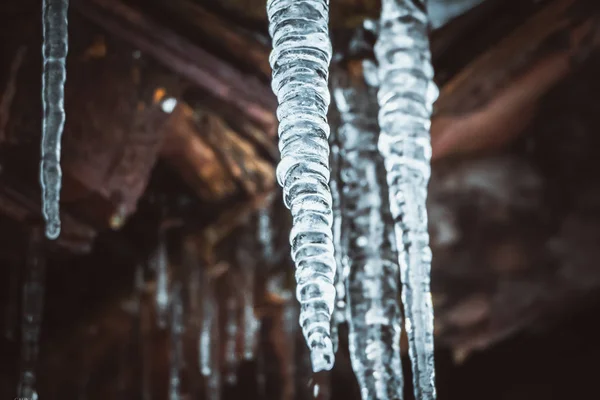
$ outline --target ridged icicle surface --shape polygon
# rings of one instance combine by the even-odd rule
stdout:
[[[346,255],[350,266],[346,282],[348,309],[349,345],[351,363],[359,384],[362,400],[399,400],[403,398],[403,379],[400,350],[400,339],[402,319],[400,306],[399,269],[393,244],[394,238],[389,211],[385,178],[381,158],[377,151],[377,140],[379,133],[374,89],[350,81],[347,76],[340,72],[334,78],[334,98],[341,117],[341,124],[338,133],[341,155],[342,211],[343,229],[348,235]]]
[[[296,265],[297,297],[301,305],[300,322],[311,353],[313,371],[329,370],[333,366],[334,358],[330,333],[330,321],[335,299],[334,277],[336,269],[332,239],[332,197],[328,186],[329,176],[329,128],[326,116],[330,100],[327,82],[331,51],[328,29],[329,2],[324,0],[268,0],[267,8],[273,45],[270,61],[273,69],[272,87],[279,100],[277,114],[279,121],[279,144],[281,159],[277,169],[278,182],[283,188],[284,202],[291,211],[293,223],[290,239],[293,259]]]
[[[432,80],[433,74],[428,38],[428,21],[423,0],[383,0],[379,36],[375,49],[379,70],[380,89],[378,93],[380,133],[378,148],[384,159],[389,189],[390,207],[394,219],[403,287],[402,295],[405,313],[407,334],[409,339],[409,354],[412,362],[415,397],[420,400],[430,400],[436,398],[433,346],[433,314],[430,290],[430,270],[432,254],[429,245],[426,204],[427,188],[430,175],[431,144],[430,139],[430,121],[433,103],[439,93]]]
[[[61,139],[65,121],[64,98],[64,89],[66,78],[66,59],[68,51],[68,22],[67,18],[68,6],[68,0],[43,0],[42,9],[43,42],[42,49],[43,60],[42,83],[42,105],[43,109],[41,153],[40,178],[42,189],[42,201],[43,215],[46,222],[46,236],[50,239],[55,239],[59,236],[61,227],[59,205],[62,175],[60,164],[61,148]]]

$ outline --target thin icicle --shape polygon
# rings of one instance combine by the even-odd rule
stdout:
[[[240,361],[238,349],[237,349],[239,325],[239,300],[235,292],[237,291],[232,283],[232,288],[229,294],[226,305],[225,338],[225,362],[226,374],[225,379],[228,384],[233,385],[237,383],[237,374]]]
[[[161,329],[167,328],[169,309],[169,281],[168,260],[168,256],[166,243],[165,232],[161,231],[159,235],[159,239],[157,248],[152,256],[151,262],[155,275],[156,282],[155,301],[158,324]]]
[[[169,400],[179,400],[182,398],[181,393],[181,372],[183,368],[183,348],[184,320],[184,310],[182,296],[182,290],[181,283],[178,282],[173,286],[171,307],[170,334],[171,348],[169,353],[170,359]]]
[[[415,397],[420,400],[436,399],[433,345],[433,314],[430,290],[430,268],[432,255],[429,246],[426,205],[427,187],[430,176],[431,143],[429,129],[433,103],[437,97],[438,91],[433,81],[433,73],[428,38],[428,20],[423,0],[415,1],[383,0],[379,37],[374,51],[379,64],[380,89],[378,93],[380,133],[378,148],[384,159],[389,189],[390,208],[395,221],[395,229],[403,286],[402,295],[406,319],[406,328],[409,340],[409,354],[412,362]]]
[[[55,239],[59,236],[61,227],[59,205],[62,175],[60,164],[61,148],[61,139],[65,121],[64,98],[64,89],[66,78],[66,59],[68,51],[68,0],[43,0],[42,9],[43,41],[42,49],[43,61],[42,86],[42,104],[43,110],[41,152],[40,179],[42,190],[42,201],[43,215],[46,222],[46,236],[50,239]]]
[[[339,344],[339,325],[346,321],[345,281],[343,263],[344,247],[342,243],[342,208],[340,192],[341,188],[341,183],[339,179],[340,157],[340,151],[338,138],[337,134],[330,136],[330,145],[331,149],[330,160],[330,167],[331,171],[330,186],[332,197],[333,223],[332,229],[336,263],[337,267],[335,280],[336,298],[334,312],[332,316],[331,330],[331,334],[334,353],[337,352]]]
[[[274,243],[272,222],[271,213],[271,202],[264,207],[259,210],[258,217],[258,233],[260,242],[262,247],[263,257],[266,261],[271,261],[274,256],[273,241]]]
[[[18,398],[37,399],[38,397],[35,387],[36,383],[36,376],[35,372],[39,347],[39,341],[44,303],[45,287],[45,262],[43,254],[43,241],[41,232],[34,230],[31,234],[27,257],[26,273],[22,296],[22,324],[21,339],[22,343],[20,380],[18,391]]]
[[[351,362],[360,387],[362,400],[398,400],[403,398],[403,382],[400,351],[400,339],[402,319],[399,301],[399,269],[390,239],[391,227],[386,226],[385,221],[390,219],[386,198],[385,181],[382,182],[381,160],[377,150],[378,129],[376,108],[370,106],[375,97],[373,90],[355,83],[350,85],[347,78],[340,73],[335,79],[334,96],[341,118],[341,125],[338,131],[341,154],[341,175],[344,189],[342,193],[344,229],[349,232],[347,253],[350,269],[346,287],[348,305],[349,345]]]
[[[326,114],[331,99],[327,84],[329,64],[332,50],[328,30],[329,2],[325,0],[268,0],[267,5],[273,48],[270,60],[273,71],[272,87],[279,100],[278,114],[281,160],[277,168],[278,183],[283,187],[285,205],[291,210],[293,225],[290,238],[292,257],[296,264],[297,297],[301,304],[300,324],[311,352],[313,371],[329,370],[333,367],[334,357],[330,335],[330,322],[335,300],[334,280],[336,271],[332,238],[332,200],[329,188],[329,128]]]
[[[201,373],[205,378],[206,386],[205,399],[210,400],[219,400],[221,396],[220,352],[218,306],[213,287],[215,282],[211,281],[207,275],[203,281],[202,324],[199,342],[200,360],[200,365]]]
[[[252,360],[255,356],[255,350],[257,345],[259,328],[259,322],[255,315],[254,308],[255,304],[255,282],[257,265],[256,261],[258,257],[252,251],[255,247],[255,230],[245,227],[241,233],[239,242],[236,251],[236,261],[242,273],[243,288],[241,288],[243,321],[243,339],[242,347],[244,360]],[[258,220],[258,234],[262,247],[264,259],[273,254],[272,245],[273,238],[270,223],[271,219],[268,209],[263,209],[259,215]]]

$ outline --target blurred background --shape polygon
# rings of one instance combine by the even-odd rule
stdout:
[[[288,240],[290,223],[274,173],[278,159],[276,100],[270,89],[269,44],[264,0],[71,0],[69,16],[70,45],[67,67],[66,105],[67,119],[63,141],[62,235],[52,243],[43,238],[38,174],[41,124],[41,0],[0,1],[0,395],[8,400],[35,387],[40,399],[211,399],[360,399],[360,394],[350,366],[346,325],[340,326],[340,343],[333,371],[312,376],[307,350],[299,328]],[[432,122],[433,168],[428,207],[433,260],[432,291],[435,311],[436,361],[439,400],[495,400],[596,398],[600,301],[600,187],[597,151],[600,147],[600,2],[595,0],[430,0],[432,58],[440,91]],[[372,76],[379,1],[332,0],[330,25],[334,51],[330,81],[344,84],[350,99],[365,106],[366,118],[376,125],[376,97],[363,78]],[[334,100],[330,112],[333,139],[343,119]],[[412,399],[409,364],[405,364],[406,399]]]

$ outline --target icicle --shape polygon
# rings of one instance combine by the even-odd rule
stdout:
[[[363,90],[353,89],[340,73],[334,84],[334,98],[342,119],[338,133],[342,157],[341,174],[344,189],[342,193],[344,229],[349,232],[347,254],[350,270],[347,280],[347,290],[349,337],[349,346],[351,362],[360,387],[362,400],[397,400],[403,398],[403,384],[401,360],[399,349],[402,319],[399,301],[399,270],[390,240],[391,227],[387,227],[385,221],[390,219],[386,198],[385,183],[379,178],[384,175],[380,169],[381,159],[377,151],[378,126],[376,109],[370,106],[375,97],[373,90],[368,90],[365,85],[360,86]]]
[[[344,247],[342,243],[342,215],[341,211],[342,207],[340,194],[341,184],[339,180],[340,154],[339,144],[337,135],[331,135],[330,140],[331,153],[330,156],[330,167],[331,171],[330,186],[332,197],[333,223],[332,230],[336,264],[337,267],[335,280],[336,296],[335,306],[331,326],[331,334],[334,354],[337,352],[339,344],[339,325],[346,321],[345,281],[343,261]]]
[[[169,397],[170,400],[181,400],[181,381],[180,376],[183,365],[183,344],[182,339],[184,332],[184,310],[182,296],[182,290],[181,283],[178,283],[173,286],[171,307],[170,334],[171,347],[170,352],[170,366]]]
[[[155,300],[158,324],[161,329],[165,329],[167,327],[169,308],[169,283],[168,256],[166,242],[165,233],[161,231],[157,248],[152,256],[151,262],[156,278],[156,283]]]
[[[21,366],[20,379],[18,393],[20,398],[37,399],[38,397],[35,387],[36,379],[35,370],[37,361],[40,331],[42,320],[42,314],[44,305],[45,283],[45,261],[43,257],[43,243],[40,231],[35,230],[31,234],[29,247],[27,255],[27,261],[25,282],[23,287],[22,310],[23,315],[21,337],[22,337]]]
[[[226,382],[231,385],[237,384],[237,373],[240,360],[238,351],[237,350],[237,342],[239,327],[238,321],[239,311],[239,302],[235,292],[236,291],[232,283],[232,289],[229,294],[226,305],[225,341]]]
[[[214,283],[206,275],[203,281],[202,324],[199,343],[201,373],[206,379],[206,388],[205,399],[210,400],[219,400],[221,392],[220,353],[218,306],[215,296],[213,288]]]
[[[395,221],[395,229],[403,285],[402,296],[406,319],[406,327],[409,340],[409,352],[412,362],[415,397],[420,400],[427,400],[436,398],[433,344],[433,314],[430,290],[430,272],[431,254],[427,224],[426,200],[430,169],[431,148],[429,129],[433,103],[437,97],[438,91],[434,83],[428,39],[428,21],[423,0],[415,1],[383,0],[379,37],[374,51],[379,64],[380,88],[378,93],[380,133],[378,147],[384,159],[389,189],[390,208]]]
[[[64,100],[64,87],[66,79],[66,59],[68,51],[68,22],[67,18],[68,6],[68,0],[43,0],[42,9],[43,41],[42,49],[43,61],[42,88],[42,105],[43,109],[40,178],[42,190],[43,215],[46,222],[46,236],[50,239],[55,239],[59,236],[61,227],[59,207],[62,173],[60,165],[61,139],[65,121]]]
[[[242,346],[244,359],[251,360],[255,358],[255,351],[257,344],[259,328],[259,322],[256,317],[254,312],[255,300],[255,281],[257,264],[256,263],[256,254],[253,254],[251,249],[255,249],[255,231],[251,230],[246,227],[241,233],[236,252],[236,261],[242,273],[243,286],[241,290],[243,305],[243,342]],[[262,247],[264,259],[273,254],[272,245],[272,233],[270,223],[270,215],[268,209],[263,209],[259,215],[258,222],[258,234]]]
[[[332,239],[332,200],[329,188],[328,147],[329,128],[326,115],[330,100],[327,81],[331,50],[328,29],[329,2],[325,0],[268,0],[267,6],[273,49],[270,59],[273,70],[272,88],[279,101],[278,111],[281,160],[277,168],[278,183],[283,187],[285,204],[291,210],[293,226],[290,238],[292,257],[296,264],[297,296],[301,304],[300,322],[311,353],[311,359],[314,371],[329,370],[333,366],[334,357],[330,335],[330,321],[335,299],[334,281],[336,269]]]
[[[274,256],[273,243],[273,234],[271,222],[271,208],[270,204],[269,204],[259,210],[258,217],[258,231],[259,238],[262,248],[263,258],[268,261],[272,260]]]

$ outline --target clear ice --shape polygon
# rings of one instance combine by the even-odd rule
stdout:
[[[22,296],[22,322],[21,339],[22,343],[21,356],[21,367],[18,394],[18,398],[35,399],[39,398],[35,389],[36,379],[35,371],[39,350],[39,341],[44,303],[45,287],[45,274],[46,268],[42,248],[43,244],[41,232],[35,231],[31,234],[27,257],[26,274]]]
[[[334,361],[333,349],[330,333],[330,322],[335,300],[334,280],[336,271],[332,238],[332,199],[328,184],[330,175],[329,168],[329,128],[326,115],[330,101],[328,86],[328,71],[332,52],[328,29],[329,2],[325,0],[269,0],[266,5],[273,46],[270,61],[273,71],[272,89],[278,98],[279,140],[281,160],[277,168],[278,183],[282,186],[285,205],[291,210],[293,225],[290,237],[293,259],[296,265],[297,297],[301,305],[300,324],[311,352],[312,367],[315,372],[332,369]]]
[[[61,139],[65,121],[64,98],[64,89],[66,78],[66,59],[68,51],[68,22],[67,17],[69,0],[43,0],[42,7],[43,40],[42,49],[43,61],[42,84],[42,105],[43,109],[42,126],[40,181],[42,189],[42,208],[44,218],[46,222],[46,236],[50,239],[55,239],[59,236],[61,227],[59,205],[62,175],[60,164],[61,146]]]
[[[430,289],[430,269],[432,256],[429,244],[426,203],[427,187],[430,176],[430,164],[431,152],[430,131],[432,108],[439,92],[434,83],[428,37],[428,21],[424,1],[383,0],[379,36],[374,50],[379,66],[380,89],[378,93],[380,134],[378,148],[384,160],[389,190],[390,207],[394,221],[403,288],[402,292],[409,343],[409,353],[412,363],[415,399],[428,400],[436,398],[433,344],[433,313]]]
[[[341,116],[341,123],[337,133],[341,157],[340,169],[342,192],[344,231],[348,231],[347,254],[349,269],[346,284],[348,309],[349,347],[351,363],[359,384],[362,400],[398,400],[403,398],[403,380],[400,349],[400,341],[402,318],[400,306],[399,269],[392,243],[393,238],[391,224],[386,224],[390,219],[382,162],[377,150],[377,140],[379,133],[375,103],[375,90],[364,85],[351,84],[348,76],[341,72],[334,76],[334,99]]]

